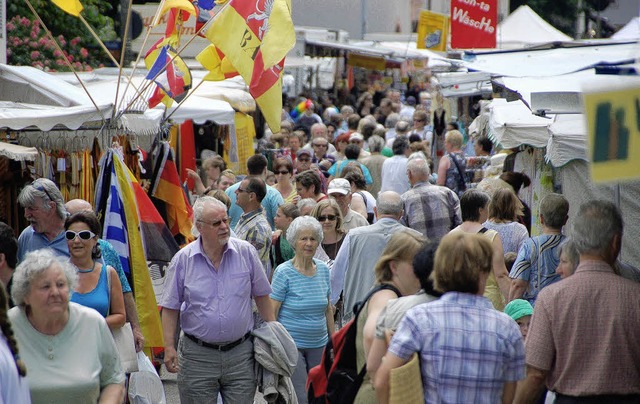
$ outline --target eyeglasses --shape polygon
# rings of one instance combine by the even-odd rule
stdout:
[[[288,171],[276,171],[275,174],[278,175],[278,174],[283,175],[290,174],[290,172]]]
[[[249,193],[251,192],[247,189],[245,189],[238,187],[236,191],[237,192],[241,192],[239,193],[246,192],[244,193]]]
[[[309,162],[312,160],[308,158],[298,158],[297,160],[300,162]]]
[[[82,240],[86,241],[96,237],[96,234],[88,230],[84,230],[77,232],[69,230],[65,231],[65,236],[67,240],[71,241],[78,237]]]
[[[320,216],[316,219],[320,222],[328,221],[332,221],[336,220],[337,216],[335,215],[327,215],[325,216]]]
[[[425,120],[423,119],[413,119],[414,122],[425,122]]]
[[[328,145],[326,144],[311,144],[315,147],[328,147]]]
[[[229,224],[230,219],[229,217],[225,217],[225,218],[211,222],[203,220],[197,220],[197,221],[202,223],[207,224],[213,227],[217,227],[221,225],[222,223]]]
[[[29,185],[33,186],[32,187],[38,191],[45,193],[48,198],[50,201],[54,201],[54,200],[46,189],[42,184],[37,184],[37,186],[35,181]]]

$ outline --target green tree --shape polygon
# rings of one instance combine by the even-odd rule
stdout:
[[[60,55],[46,35],[44,30],[24,1],[20,0],[7,2],[7,47],[8,63],[16,65],[30,65],[48,70],[69,70]],[[67,56],[71,56],[72,61],[78,70],[88,70],[108,63],[108,57],[79,18],[69,15],[57,7],[49,0],[30,0],[32,5],[53,35]],[[112,9],[111,3],[104,0],[83,0],[83,16],[94,30],[103,42],[118,40],[113,19],[107,15]]]

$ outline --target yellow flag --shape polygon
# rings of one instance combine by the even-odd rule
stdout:
[[[210,81],[219,81],[239,75],[238,73],[229,60],[225,57],[223,53],[216,48],[212,43],[205,48],[196,56],[196,60],[200,62],[201,64],[208,72],[204,77],[203,80]]]
[[[269,20],[269,27],[263,37],[262,42],[261,49],[263,56],[264,70],[267,70],[280,62],[295,45],[296,40],[293,21],[291,15],[291,4],[290,0],[274,0]]]
[[[140,221],[132,182],[137,182],[130,170],[126,167],[120,157],[113,153],[113,164],[125,212],[127,232],[129,247],[129,259],[133,280],[134,295],[141,329],[145,338],[145,345],[149,347],[164,347],[162,328],[157,304],[146,259],[140,231]]]
[[[171,9],[177,9],[185,11],[192,15],[196,15],[196,11],[193,4],[187,0],[166,0],[163,5],[159,13],[160,17],[166,13]]]
[[[78,17],[83,9],[83,7],[79,0],[51,0],[55,5],[67,13],[74,16]]]

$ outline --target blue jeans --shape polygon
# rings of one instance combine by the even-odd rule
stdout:
[[[256,390],[256,382],[254,374],[254,364],[253,341],[249,339],[227,352],[222,352],[211,348],[200,346],[188,338],[181,337],[178,346],[178,356],[179,370],[177,380],[181,404],[215,403],[219,392],[225,403],[253,403]]]
[[[295,370],[291,377],[291,378],[299,404],[307,404],[307,399],[306,384],[309,370],[319,364],[322,358],[324,347],[316,348],[298,349],[298,358]]]

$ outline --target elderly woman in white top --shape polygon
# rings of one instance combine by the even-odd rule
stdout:
[[[56,257],[51,250],[45,249],[29,253],[17,268],[13,277],[12,297],[16,305],[8,313],[20,346],[20,353],[29,371],[27,375],[33,403],[71,403],[75,404],[122,403],[124,391],[124,376],[115,344],[104,318],[95,310],[70,302],[70,296],[77,283],[77,276],[71,264]]]

